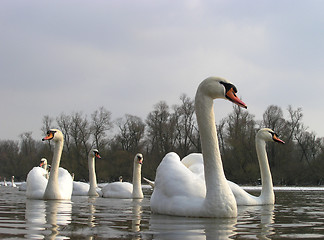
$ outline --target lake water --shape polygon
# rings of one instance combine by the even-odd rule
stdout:
[[[174,217],[151,214],[149,203],[150,196],[152,192],[149,187],[144,187],[145,198],[141,200],[94,198],[72,196],[71,201],[53,201],[27,200],[24,193],[15,188],[0,186],[0,239],[169,239],[190,239],[194,240],[205,239],[324,239],[324,188],[275,188],[276,202],[275,206],[239,207],[238,217],[234,219],[214,219]],[[260,188],[253,187],[247,188],[251,193],[259,194]]]

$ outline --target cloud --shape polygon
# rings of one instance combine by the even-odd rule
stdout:
[[[294,107],[303,107],[306,125],[321,135],[324,134],[320,122],[321,117],[319,99],[322,90],[323,36],[322,27],[324,19],[321,12],[323,3],[316,1],[305,2],[301,1],[274,1],[270,2],[262,1],[201,1],[197,0],[185,1],[66,1],[46,2],[33,0],[25,2],[4,1],[0,10],[1,34],[0,77],[4,79],[0,92],[0,100],[6,104],[0,106],[0,111],[6,113],[3,117],[2,138],[15,138],[20,133],[31,130],[36,134],[40,132],[42,116],[47,115],[55,117],[62,112],[82,111],[89,114],[103,105],[113,113],[113,118],[120,117],[127,113],[145,118],[157,102],[164,100],[171,105],[179,102],[179,96],[184,93],[193,98],[197,87],[201,80],[211,75],[226,77],[238,87],[239,93],[249,106],[249,111],[259,119],[270,104],[276,104],[284,109],[290,104]],[[217,103],[223,117],[232,110],[229,104]],[[316,113],[317,117],[308,117]]]

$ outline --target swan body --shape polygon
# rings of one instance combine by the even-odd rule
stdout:
[[[73,182],[73,190],[72,195],[81,196],[102,196],[102,192],[100,188],[98,188],[97,183],[95,169],[95,158],[101,159],[99,158],[101,158],[97,149],[91,149],[88,156],[89,179],[90,184],[82,182],[74,181]]]
[[[261,205],[274,204],[275,200],[272,179],[267,156],[266,151],[266,142],[271,142],[284,143],[277,135],[274,131],[268,128],[264,128],[259,130],[256,136],[256,147],[259,164],[261,175],[262,184],[262,188],[260,196],[254,196],[245,191],[245,190],[235,183],[228,181],[228,183],[236,199],[237,205]],[[193,153],[184,158],[181,162],[191,171],[196,174],[199,178],[204,179],[204,171],[203,158],[202,154],[197,153]],[[205,193],[201,194],[204,195]]]
[[[39,167],[34,167],[28,174],[26,182],[27,182],[27,189],[26,194],[27,198],[34,199],[57,200],[71,199],[73,185],[71,175],[66,169],[59,167],[60,161],[61,156],[63,148],[63,135],[61,131],[56,129],[52,129],[48,131],[47,136],[43,140],[54,140],[54,151],[51,172],[47,181],[46,176],[47,171],[43,168]]]
[[[126,198],[141,199],[144,197],[141,186],[141,168],[143,160],[143,158],[142,154],[138,153],[139,154],[136,154],[134,158],[133,171],[133,184],[126,182],[117,182],[109,183],[103,187],[102,191],[103,193],[103,197],[108,198]]]
[[[179,156],[173,152],[166,154],[157,169],[154,187],[150,203],[152,212],[160,214],[195,217],[224,217],[229,218],[237,216],[237,207],[235,198],[227,182],[223,169],[218,143],[213,106],[213,100],[217,98],[227,99],[246,109],[246,105],[235,95],[237,91],[234,85],[224,79],[215,77],[210,77],[201,82],[197,90],[195,100],[195,107],[202,148],[204,167],[204,180],[187,168],[180,160]]]

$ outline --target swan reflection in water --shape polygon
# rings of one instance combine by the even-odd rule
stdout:
[[[141,229],[140,228],[141,220],[142,208],[141,204],[143,200],[144,199],[133,199],[132,213],[133,217],[132,222],[132,232],[140,232]]]
[[[275,221],[274,220],[274,207],[273,203],[268,205],[252,206],[240,206],[238,209],[239,216],[238,217],[238,221],[244,223],[242,224],[235,225],[240,232],[240,228],[245,229],[246,229],[248,224],[251,224],[251,227],[249,229],[249,233],[246,234],[254,235],[255,234],[260,239],[271,239],[271,235],[275,233],[274,226]],[[259,218],[259,223],[256,228],[255,224],[255,220]]]
[[[240,228],[245,229],[249,229],[249,232],[246,232],[246,236],[258,236],[259,239],[271,239],[271,235],[274,234],[274,205],[263,205],[259,206],[238,206],[238,218],[191,218],[152,214],[149,223],[150,227],[149,231],[153,234],[153,239],[193,239],[197,240],[220,239],[230,239],[235,237],[236,233],[241,231]],[[260,219],[257,228],[255,225],[255,220],[256,218]],[[251,227],[248,226],[250,223]]]
[[[167,239],[193,239],[197,240],[214,239],[229,239],[230,237],[235,235],[235,225],[237,222],[237,218],[200,218],[182,217],[152,214],[150,220],[150,232],[158,238]]]
[[[51,200],[47,201],[41,200],[26,200],[26,210],[25,215],[27,227],[30,231],[30,234],[26,235],[26,238],[31,239],[67,239],[68,237],[60,235],[60,226],[65,226],[71,223],[72,203],[71,201],[63,200]]]

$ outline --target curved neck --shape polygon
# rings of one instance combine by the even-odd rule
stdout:
[[[268,161],[266,150],[266,143],[264,140],[256,138],[256,148],[258,160],[259,161],[260,171],[262,184],[262,188],[260,197],[262,198],[268,202],[273,203],[274,199],[274,196],[272,178],[271,173]]]
[[[204,168],[206,187],[206,199],[217,199],[222,198],[222,194],[219,192],[226,192],[234,197],[228,185],[223,169],[220,152],[219,148],[213,108],[213,99],[197,91],[195,102],[195,106],[200,137],[203,157],[204,164]]]
[[[94,157],[89,156],[88,159],[89,177],[90,188],[89,189],[88,195],[93,196],[98,196],[97,191],[96,193],[97,183],[95,169],[95,157],[93,156]]]
[[[63,140],[59,140],[61,141],[56,141],[54,147],[53,159],[52,161],[51,170],[48,181],[45,191],[44,195],[44,199],[60,199],[61,195],[60,194],[58,182],[58,175],[61,156],[63,148]]]
[[[141,184],[141,169],[142,165],[135,162],[134,160],[133,175],[133,190],[132,197],[135,198],[143,198],[143,194]]]

